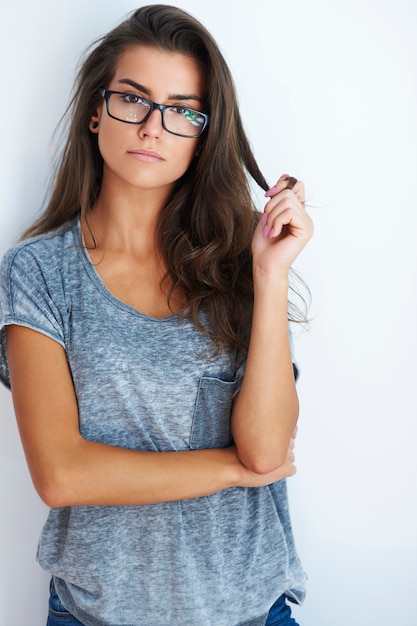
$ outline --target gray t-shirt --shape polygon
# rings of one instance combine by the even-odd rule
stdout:
[[[228,488],[208,497],[143,506],[79,506],[51,509],[40,538],[37,557],[41,566],[53,575],[58,593],[65,607],[86,626],[234,626],[264,624],[269,608],[282,593],[301,603],[305,592],[305,575],[295,552],[289,517],[285,480],[266,488]],[[0,379],[10,385],[5,342],[5,325],[23,325],[49,336],[64,347],[71,370],[79,408],[80,431],[85,439],[136,450],[171,451],[227,446],[231,442],[230,419],[231,401],[240,385],[244,367],[237,367],[236,354],[211,357],[212,344],[188,319],[181,321],[174,315],[159,319],[147,317],[114,297],[105,286],[80,244],[79,222],[70,222],[53,233],[24,241],[5,253],[0,270]]]

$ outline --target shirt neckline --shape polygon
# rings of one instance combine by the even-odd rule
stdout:
[[[162,323],[167,322],[178,321],[180,312],[161,317],[154,317],[146,314],[126,303],[115,296],[106,286],[96,269],[87,250],[82,232],[80,220],[78,219],[72,228],[74,241],[76,245],[79,256],[86,271],[92,281],[101,294],[116,307],[145,320]]]

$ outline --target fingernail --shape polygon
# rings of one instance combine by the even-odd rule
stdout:
[[[265,196],[265,197],[269,197],[273,196],[276,192],[276,188],[275,186],[266,191]]]
[[[269,227],[266,225],[263,230],[263,235],[266,239],[268,237],[269,231]]]
[[[261,221],[261,223],[264,227],[266,224],[268,215],[266,214],[268,213],[264,213],[262,216]]]
[[[269,238],[273,238],[275,236],[275,232],[273,227],[272,227],[269,233]]]
[[[290,177],[290,175],[288,174],[283,174],[281,177],[281,179],[286,179]]]

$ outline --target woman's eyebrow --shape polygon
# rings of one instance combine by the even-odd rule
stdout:
[[[130,79],[126,78],[122,78],[117,81],[119,85],[120,84],[123,84],[128,85],[136,89],[137,90],[142,92],[149,96],[150,92],[147,88],[140,84]]]
[[[128,85],[145,94],[150,97],[150,90],[144,86],[128,78],[122,78],[117,81],[119,84],[123,84]],[[194,100],[202,103],[205,101],[201,97],[195,94],[173,94],[168,97],[168,100]]]

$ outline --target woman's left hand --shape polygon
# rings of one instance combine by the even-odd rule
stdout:
[[[264,213],[255,231],[252,243],[254,270],[258,270],[268,275],[287,273],[293,262],[312,236],[313,232],[313,223],[304,206],[305,198],[304,184],[298,180],[292,189],[287,189],[289,175],[282,175],[275,186],[268,191],[266,196],[270,198],[265,206]]]

